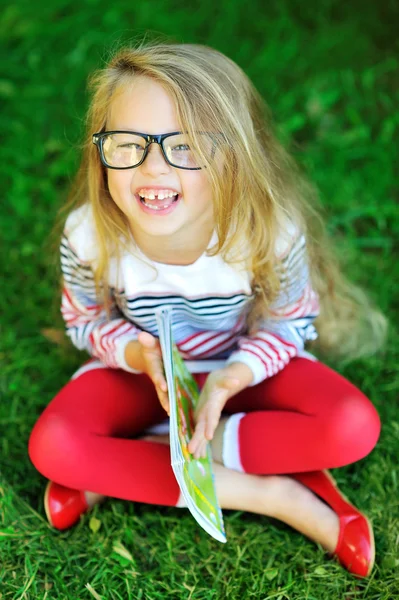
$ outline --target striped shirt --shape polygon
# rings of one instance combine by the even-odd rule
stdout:
[[[64,281],[61,311],[66,324],[67,334],[78,349],[84,349],[110,367],[137,372],[127,365],[124,354],[127,342],[137,339],[139,331],[147,331],[158,337],[155,310],[161,307],[172,308],[172,328],[174,340],[191,372],[206,371],[237,361],[244,362],[254,372],[252,386],[277,373],[294,357],[303,353],[305,341],[317,338],[313,322],[318,313],[318,299],[310,283],[304,236],[290,224],[278,239],[276,254],[281,260],[278,273],[281,281],[281,292],[271,307],[270,317],[260,323],[256,331],[248,335],[246,319],[254,294],[251,286],[252,274],[242,266],[227,264],[220,255],[209,256],[205,253],[191,265],[180,266],[158,263],[149,259],[132,243],[131,251],[124,253],[118,266],[115,260],[111,260],[108,277],[111,294],[111,318],[108,319],[104,308],[96,294],[93,272],[97,261],[93,221],[89,207],[85,205],[71,213],[67,220],[61,245],[61,263]],[[215,232],[210,242],[209,248],[217,241]]]

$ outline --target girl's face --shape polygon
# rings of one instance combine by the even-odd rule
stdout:
[[[144,247],[150,241],[154,244],[166,240],[164,236],[172,237],[177,242],[192,247],[194,238],[198,241],[203,237],[206,244],[213,227],[213,212],[211,188],[203,170],[183,170],[171,166],[165,161],[159,144],[152,143],[145,161],[137,167],[124,170],[107,169],[108,186],[112,198],[128,219],[134,237],[139,246],[141,240]],[[143,76],[135,78],[131,86],[117,94],[112,102],[106,127],[108,131],[121,130],[152,134],[161,134],[179,131],[174,105],[168,94],[161,85],[149,78]],[[178,199],[173,202],[166,196],[172,192],[179,193]],[[143,204],[142,196],[147,197],[147,202]],[[163,205],[168,208],[159,210]],[[160,194],[163,200],[158,198]]]

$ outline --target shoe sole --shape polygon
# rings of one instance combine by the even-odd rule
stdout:
[[[333,477],[330,472],[326,470],[322,470],[322,471],[336,490],[339,495],[356,511],[359,512],[366,521],[368,528],[370,538],[371,548],[371,558],[369,568],[365,577],[369,576],[373,568],[375,560],[375,542],[373,529],[370,521],[367,516],[363,513],[349,501],[345,494],[342,493]]]
[[[48,501],[49,489],[50,489],[51,481],[49,481],[46,486],[45,490],[44,499],[44,507],[46,516],[51,526],[54,527],[54,525],[51,519]]]

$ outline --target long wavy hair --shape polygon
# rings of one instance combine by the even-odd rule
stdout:
[[[68,201],[61,211],[61,220],[65,221],[65,214],[84,204],[90,204],[94,218],[98,254],[94,271],[97,290],[106,306],[109,295],[107,275],[111,256],[120,256],[129,232],[127,219],[113,201],[108,191],[106,174],[92,140],[92,133],[104,130],[111,103],[117,92],[124,90],[137,75],[152,78],[166,90],[175,105],[177,118],[182,131],[186,131],[201,160],[207,167],[206,171],[213,193],[215,224],[218,241],[208,254],[220,253],[229,262],[238,260],[237,249],[242,249],[243,239],[248,250],[246,261],[253,274],[254,298],[248,316],[248,329],[254,329],[260,320],[268,316],[270,305],[279,293],[280,281],[278,275],[279,260],[275,253],[276,244],[283,222],[292,221],[306,236],[312,285],[319,295],[322,310],[315,323],[319,336],[314,349],[343,358],[353,358],[372,353],[381,347],[386,333],[386,319],[372,304],[360,288],[346,279],[339,265],[326,232],[316,192],[274,134],[268,107],[249,79],[238,65],[217,50],[201,45],[158,42],[142,42],[132,47],[118,49],[105,66],[91,77],[90,84],[93,94],[87,117],[87,131],[83,145],[83,158]],[[222,176],[215,161],[209,160],[200,131],[221,132],[219,150],[224,158]]]

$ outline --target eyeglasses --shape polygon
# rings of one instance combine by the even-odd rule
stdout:
[[[148,153],[151,144],[156,143],[161,146],[163,157],[168,164],[177,168],[189,170],[198,170],[202,168],[199,164],[197,153],[192,150],[187,134],[182,132],[154,135],[129,131],[107,131],[93,134],[93,142],[99,150],[101,162],[105,167],[113,169],[127,169],[137,167],[143,163]],[[205,153],[209,159],[213,159],[217,145],[216,141],[218,134],[204,133],[200,132],[203,136]]]

